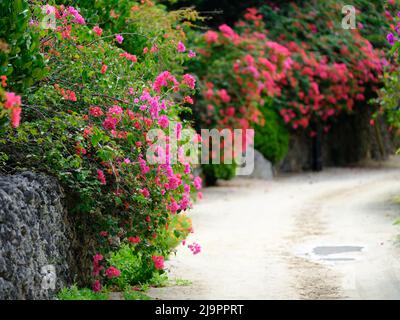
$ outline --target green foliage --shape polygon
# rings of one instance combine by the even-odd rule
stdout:
[[[255,125],[255,149],[262,153],[266,159],[270,161],[275,164],[282,160],[286,155],[288,151],[289,143],[289,133],[280,115],[279,115],[273,110],[269,108],[263,108],[262,110],[265,120],[264,125]]]
[[[214,185],[218,179],[227,180],[234,178],[236,174],[236,170],[237,166],[234,164],[205,164],[201,167],[204,175],[206,179],[206,184],[209,185]]]
[[[18,93],[22,93],[45,75],[44,60],[40,52],[40,38],[38,33],[29,28],[29,24],[31,17],[30,8],[26,0],[3,1],[0,4],[0,75],[6,75],[9,80],[8,86],[14,91]]]
[[[151,298],[145,294],[141,292],[130,289],[129,289],[125,291],[123,295],[125,300],[151,300]]]
[[[97,293],[93,292],[92,290],[87,288],[83,288],[79,289],[76,285],[74,285],[69,288],[63,288],[58,294],[58,299],[63,300],[108,300],[109,293],[105,292]]]
[[[121,275],[111,280],[110,283],[115,284],[120,288],[125,288],[139,284],[149,282],[153,277],[156,272],[152,261],[149,254],[148,256],[141,251],[137,251],[130,245],[124,243],[116,252],[112,252],[110,256],[107,260],[109,264],[121,271]]]

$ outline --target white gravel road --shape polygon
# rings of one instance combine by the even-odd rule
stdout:
[[[190,280],[190,285],[150,289],[150,296],[157,299],[400,299],[400,248],[397,243],[400,227],[392,224],[400,215],[400,206],[393,202],[394,197],[400,195],[400,162],[396,160],[379,168],[328,169],[320,173],[307,173],[284,176],[270,182],[237,180],[204,190],[204,198],[191,213],[195,230],[187,242],[198,242],[202,247],[202,253],[193,256],[183,245],[167,264],[171,278]]]

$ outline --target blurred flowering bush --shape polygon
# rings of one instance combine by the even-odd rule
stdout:
[[[343,112],[353,112],[357,103],[365,108],[367,99],[375,96],[378,89],[383,69],[383,54],[378,50],[362,35],[363,26],[360,22],[355,29],[343,29],[341,22],[341,10],[344,4],[334,1],[327,1],[321,2],[313,1],[298,5],[293,2],[281,5],[271,6],[265,5],[260,10],[265,16],[270,37],[286,46],[291,53],[293,64],[286,77],[281,83],[282,95],[275,100],[275,104],[279,107],[283,119],[295,129],[300,128],[309,128],[310,123],[322,123],[326,132],[330,127],[329,119],[333,119]],[[311,128],[310,135],[316,134]]]
[[[191,226],[172,223],[174,216],[192,207],[201,186],[201,178],[193,176],[193,171],[184,154],[183,147],[188,138],[181,133],[190,128],[189,124],[180,120],[179,114],[187,108],[187,102],[195,88],[194,78],[189,74],[185,74],[182,66],[189,54],[182,49],[184,34],[178,26],[183,14],[169,13],[149,2],[142,4],[130,1],[118,1],[122,3],[136,5],[135,10],[129,10],[130,28],[136,28],[141,41],[135,44],[137,55],[119,48],[133,35],[129,33],[113,33],[113,28],[102,29],[98,24],[89,25],[84,16],[77,8],[60,5],[49,5],[36,1],[36,5],[31,7],[33,15],[30,25],[31,31],[40,36],[40,53],[46,62],[46,76],[37,84],[28,88],[24,97],[24,120],[17,130],[8,130],[0,139],[0,149],[7,154],[8,160],[3,170],[40,170],[56,176],[68,193],[71,213],[82,217],[77,219],[84,233],[94,235],[93,289],[99,292],[104,283],[134,285],[115,281],[123,271],[110,264],[109,253],[128,249],[133,256],[141,256],[142,265],[138,268],[147,269],[147,278],[160,267],[159,260],[167,258],[170,253],[191,231]],[[148,133],[157,129],[164,146],[156,149],[155,156],[165,159],[161,164],[151,162],[146,156],[147,149],[155,140]],[[150,29],[144,22],[158,16],[165,18]],[[55,25],[42,23],[52,14],[55,18]],[[178,149],[179,157],[174,161],[172,149]],[[166,230],[173,233],[175,241],[165,234]],[[117,6],[108,18],[115,19]],[[21,101],[13,98],[15,109]],[[7,94],[6,109],[11,98]],[[161,257],[155,262],[153,256]],[[177,145],[173,145],[171,139],[175,140]],[[169,38],[164,34],[169,30]]]
[[[224,24],[219,27],[218,31],[210,30],[203,34],[197,36],[194,41],[199,58],[192,63],[192,68],[200,80],[200,88],[201,94],[195,106],[197,122],[201,128],[216,128],[220,130],[225,129],[245,129],[253,128],[255,124],[263,126],[268,119],[264,118],[262,111],[266,106],[266,102],[270,97],[280,96],[281,90],[279,84],[286,76],[287,71],[291,68],[290,52],[286,48],[275,42],[268,40],[264,24],[261,17],[255,9],[249,9],[245,16],[245,20],[238,22],[234,28]],[[225,179],[234,177],[235,163],[231,165],[224,164],[204,166],[206,174]],[[211,159],[215,156],[211,153]]]

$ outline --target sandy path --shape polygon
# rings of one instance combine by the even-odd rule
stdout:
[[[400,208],[390,202],[394,195],[400,195],[400,168],[376,168],[372,169],[330,169],[318,174],[303,174],[281,177],[272,182],[237,180],[204,191],[205,198],[191,214],[195,228],[195,234],[191,236],[188,242],[196,241],[202,245],[202,253],[194,257],[187,248],[182,246],[168,264],[171,277],[192,281],[190,286],[151,289],[150,296],[161,299],[374,299],[400,299],[400,250],[395,241],[400,228],[393,225],[393,221],[400,216]]]

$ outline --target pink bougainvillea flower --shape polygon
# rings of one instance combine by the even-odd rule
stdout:
[[[92,288],[93,292],[99,292],[103,289],[102,288],[100,280],[95,280],[95,282],[93,284]]]
[[[114,266],[110,266],[105,272],[105,275],[110,279],[117,277],[119,277],[121,273],[121,271],[115,267]]]
[[[167,206],[167,209],[173,214],[175,214],[180,208],[178,203],[174,200],[170,203],[171,204]]]
[[[177,46],[177,51],[180,53],[182,53],[186,51],[186,47],[185,46],[180,40]]]
[[[218,89],[218,94],[221,100],[225,103],[229,103],[231,100],[231,98],[228,93],[227,90],[223,89],[219,90]]]
[[[108,115],[121,115],[123,113],[123,109],[119,106],[118,105],[114,105],[108,109]]]
[[[144,197],[148,198],[150,197],[150,193],[148,189],[146,188],[144,188],[140,190],[140,192]]]
[[[189,87],[189,88],[194,89],[196,84],[196,80],[193,76],[189,74],[185,74],[183,77],[183,83]]]
[[[104,256],[98,253],[97,254],[93,256],[93,261],[96,263],[98,263],[103,260]]]
[[[158,125],[163,128],[167,128],[169,124],[169,120],[167,116],[165,115],[163,115],[158,118]]]
[[[196,57],[196,53],[194,51],[190,50],[188,54],[188,57],[191,58],[192,58]]]
[[[158,45],[153,45],[150,50],[151,53],[155,53],[159,51],[158,47],[156,46]]]
[[[99,169],[97,171],[97,177],[100,182],[102,185],[106,185],[106,179],[103,171]]]
[[[192,253],[195,255],[201,252],[201,247],[198,243],[194,242],[193,244],[189,245],[188,244],[188,248],[192,251]]]
[[[16,106],[22,105],[21,104],[21,97],[17,95],[13,92],[5,92],[6,100],[4,103],[4,108],[6,109],[10,109]]]
[[[202,188],[202,179],[198,176],[194,178],[193,183],[196,189],[199,190]]]
[[[218,40],[218,33],[214,31],[210,31],[212,30],[208,31],[204,34],[204,37],[207,43],[211,44],[217,42]]]
[[[162,87],[166,87],[168,86],[168,82],[172,82],[175,87],[179,87],[179,83],[173,75],[168,71],[164,71],[156,77],[156,79],[153,84],[153,88],[156,92],[160,92],[160,91]]]
[[[117,118],[110,116],[109,116],[103,121],[103,125],[105,129],[111,130],[115,130],[116,128],[116,126],[119,120]]]
[[[164,269],[164,257],[162,256],[157,256],[153,255],[152,257],[153,263],[154,261],[154,266],[157,270],[161,270]]]
[[[20,125],[21,113],[22,110],[21,107],[14,107],[11,112],[11,123],[14,128],[16,128]]]
[[[118,34],[115,36],[115,40],[120,44],[122,44],[122,43],[124,39],[122,35]]]
[[[183,102],[186,103],[193,105],[194,103],[193,99],[189,96],[185,96]]]
[[[93,29],[94,32],[99,36],[101,36],[103,32],[102,28],[100,28],[100,27],[96,25]]]
[[[138,60],[137,61],[137,56],[135,55],[130,54],[126,52],[123,53],[122,54],[121,52],[120,57],[124,57],[129,60],[133,62],[137,62]]]

